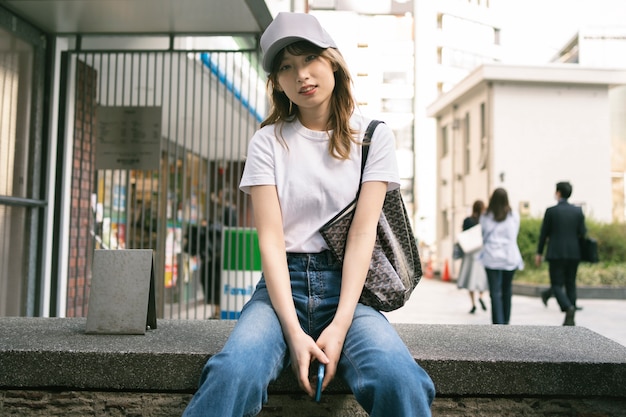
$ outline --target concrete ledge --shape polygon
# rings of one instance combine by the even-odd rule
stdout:
[[[433,378],[439,396],[561,397],[626,399],[626,347],[584,328],[578,327],[464,325],[421,325],[399,324],[395,326],[417,361]],[[103,391],[130,391],[194,393],[205,360],[222,347],[234,323],[227,321],[185,321],[159,320],[157,329],[140,336],[85,335],[86,319],[36,318],[0,318],[0,389],[41,389]],[[271,393],[301,392],[290,372],[285,372],[270,388]],[[345,385],[337,381],[329,387],[328,393],[350,393]]]

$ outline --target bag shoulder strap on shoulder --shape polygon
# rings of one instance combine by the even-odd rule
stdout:
[[[362,143],[361,148],[362,152],[361,167],[361,172],[359,184],[359,192],[361,187],[363,174],[367,159],[370,145],[374,132],[376,128],[379,124],[384,122],[380,120],[372,120],[369,124],[365,132]]]

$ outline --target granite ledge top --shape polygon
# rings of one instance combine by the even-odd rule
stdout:
[[[556,326],[430,325],[426,324],[394,324],[416,360],[433,378],[439,395],[531,395],[608,396],[626,398],[626,386],[618,381],[626,381],[626,347],[585,328]],[[38,318],[0,317],[0,387],[64,387],[76,389],[94,389],[173,391],[194,391],[203,365],[208,357],[220,350],[234,325],[234,321],[197,320],[159,320],[157,329],[147,331],[145,335],[94,335],[85,333],[86,318]],[[270,387],[270,391],[286,391],[299,390],[293,376],[285,372]],[[338,380],[329,387],[329,391],[347,392],[345,385]]]

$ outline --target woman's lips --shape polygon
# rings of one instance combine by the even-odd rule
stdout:
[[[308,95],[312,93],[313,93],[316,88],[316,86],[312,85],[311,86],[307,86],[303,87],[299,90],[299,93],[303,95]]]

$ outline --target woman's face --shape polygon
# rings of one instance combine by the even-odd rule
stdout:
[[[300,113],[315,112],[329,112],[330,102],[335,86],[334,70],[332,65],[327,59],[315,54],[308,53],[303,55],[293,55],[285,51],[277,73],[278,89],[284,92],[290,100],[298,106]]]

